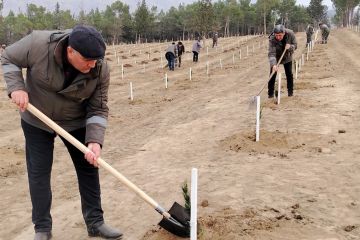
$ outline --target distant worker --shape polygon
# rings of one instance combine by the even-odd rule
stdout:
[[[178,67],[182,66],[181,65],[181,58],[183,53],[185,53],[185,48],[181,41],[179,41],[177,45],[177,49],[178,61]]]
[[[192,48],[193,56],[193,62],[198,62],[198,56],[200,52],[200,50],[202,47],[200,43],[200,39],[197,39],[193,44]]]
[[[277,63],[280,59],[282,54],[286,50],[285,54],[280,63],[284,65],[285,72],[287,80],[287,84],[288,94],[289,97],[293,96],[293,85],[292,62],[292,56],[294,52],[297,48],[297,44],[294,32],[290,29],[286,29],[283,25],[276,25],[273,30],[272,34],[269,37],[269,47],[268,54],[270,65],[270,73],[275,72],[274,74],[268,83],[268,97],[273,99],[274,93],[275,81],[278,69],[277,67]]]
[[[166,50],[166,52],[165,56],[168,62],[168,66],[170,71],[174,71],[175,63],[176,53],[177,51],[176,46],[174,41],[171,45],[170,44]]]
[[[218,33],[214,33],[213,38],[213,47],[212,45],[213,49],[216,45],[217,47],[218,37]]]
[[[312,41],[312,37],[314,33],[314,26],[313,28],[312,24],[309,24],[306,29],[306,35],[307,37],[306,48],[311,41]]]
[[[4,45],[3,43],[0,48],[0,57],[4,51],[6,47],[5,43]]]
[[[319,27],[321,31],[322,37],[322,44],[327,44],[327,42],[330,31],[329,27],[327,25],[323,23],[319,23]]]

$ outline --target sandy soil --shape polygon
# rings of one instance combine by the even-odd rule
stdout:
[[[268,68],[266,39],[262,37],[220,39],[218,49],[209,48],[209,57],[205,48],[200,55],[200,63],[192,64],[190,52],[184,56],[182,67],[174,72],[168,72],[169,84],[166,90],[163,78],[166,70],[160,66],[165,44],[146,44],[139,46],[116,46],[116,57],[113,46],[109,46],[107,57],[112,66],[109,125],[102,157],[167,209],[176,201],[183,204],[181,186],[186,180],[189,184],[192,166],[199,168],[199,239],[231,240],[236,239],[285,240],[314,239],[321,240],[360,239],[360,165],[358,161],[360,152],[359,132],[360,120],[359,108],[360,96],[360,34],[344,29],[331,31],[328,45],[316,45],[295,82],[295,97],[288,98],[284,87],[280,106],[266,98],[266,91],[262,95],[262,110],[260,142],[254,143],[255,119],[255,110],[249,107],[250,97],[256,94],[267,79]],[[1,202],[0,239],[28,240],[34,238],[24,156],[24,142],[17,111],[7,99],[5,90],[0,99],[1,117],[0,122],[0,155],[2,162],[0,169]],[[103,207],[107,223],[122,229],[127,240],[179,239],[156,226],[162,217],[103,169],[101,173]],[[53,239],[88,239],[81,214],[79,197],[74,169],[61,141],[57,141],[52,177],[53,199]],[[304,52],[305,33],[298,33],[299,48],[296,53],[296,59]],[[129,99],[129,81],[134,85],[134,102]],[[126,65],[124,79],[121,78],[121,64]],[[186,51],[191,50],[191,42],[185,42]],[[210,71],[206,76],[206,61],[209,61]],[[189,66],[193,69],[192,81],[189,78]],[[250,51],[246,57],[246,45]],[[238,56],[241,48],[242,59]]]

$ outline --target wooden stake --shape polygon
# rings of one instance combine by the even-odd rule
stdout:
[[[124,66],[122,63],[121,68],[121,74],[123,80],[124,78]]]
[[[190,236],[190,240],[196,240],[197,238],[197,211],[198,199],[197,195],[198,189],[198,169],[196,168],[192,168],[191,181],[191,211],[190,209],[191,212],[190,217],[191,215],[190,224],[190,232],[191,230]]]
[[[260,110],[261,112],[260,105],[260,96],[256,96],[256,106],[257,104],[256,113],[256,137],[255,141],[257,142],[259,141],[260,129]]]
[[[281,74],[279,71],[278,76],[278,89],[277,104],[279,105],[280,104],[281,92]]]
[[[130,100],[133,101],[133,86],[131,81],[130,84]]]

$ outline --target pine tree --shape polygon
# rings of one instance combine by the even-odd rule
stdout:
[[[322,0],[311,0],[309,5],[307,9],[310,16],[312,20],[316,23],[324,21],[326,21],[327,15],[326,10],[327,12],[327,7],[323,5],[322,4]]]

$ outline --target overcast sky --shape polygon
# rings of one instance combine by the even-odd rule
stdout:
[[[61,9],[69,9],[73,12],[79,12],[79,10],[83,9],[86,11],[97,8],[97,6],[100,10],[104,10],[106,6],[116,1],[117,0],[58,0]],[[39,6],[45,6],[48,10],[53,11],[55,7],[56,0],[23,0],[19,1],[15,0],[4,0],[4,5],[3,14],[6,16],[11,9],[15,12],[19,12],[20,11],[25,12],[26,8],[26,4],[33,3]],[[149,7],[153,6],[157,6],[159,11],[162,9],[166,10],[173,6],[175,1],[165,0],[146,0],[146,2]],[[132,13],[137,5],[138,0],[121,0],[130,6]],[[197,1],[195,0],[181,0],[177,2],[175,6],[178,6],[179,3],[183,3],[187,4]],[[306,6],[309,4],[310,0],[297,0],[297,3]],[[323,0],[323,4],[329,6],[330,9],[332,5],[331,0]]]

